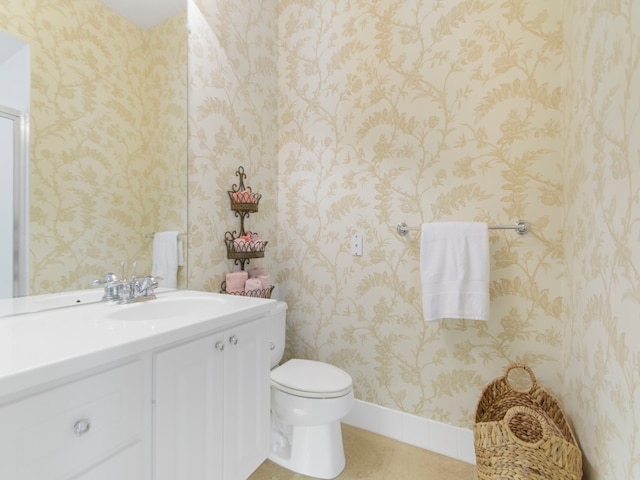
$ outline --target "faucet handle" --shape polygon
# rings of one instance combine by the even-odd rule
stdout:
[[[94,287],[104,287],[104,293],[103,300],[107,301],[114,300],[118,300],[120,297],[120,291],[122,286],[122,282],[118,281],[117,276],[112,273],[107,273],[103,280],[97,279],[92,281],[91,284]]]
[[[90,285],[94,287],[102,287],[107,285],[110,283],[117,282],[117,278],[115,274],[111,273],[107,273],[104,278],[103,280],[97,279],[91,281]]]
[[[144,277],[140,283],[139,287],[139,291],[142,296],[146,297],[155,295],[153,290],[159,286],[159,282],[162,278],[157,276],[149,275]]]

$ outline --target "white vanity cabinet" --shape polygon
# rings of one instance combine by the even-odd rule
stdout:
[[[244,480],[267,458],[269,439],[269,354],[268,317],[274,301],[185,290],[168,290],[152,301],[120,305],[99,302],[101,293],[93,290],[60,295],[0,300],[0,480]]]
[[[244,480],[267,458],[269,441],[269,351],[268,322],[262,318],[181,344],[154,354],[154,389],[153,396],[154,438],[154,480]]]
[[[65,479],[70,478],[87,480],[98,479],[139,480],[150,479],[149,457],[150,445],[148,422],[150,407],[150,396],[148,392],[144,359],[138,359],[126,364],[84,377],[0,406],[0,450],[2,457],[0,464],[0,479],[15,480]]]

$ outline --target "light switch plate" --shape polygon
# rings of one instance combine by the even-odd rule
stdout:
[[[351,244],[352,248],[352,256],[362,256],[363,254],[363,235],[361,234],[356,234],[352,236],[352,240]]]

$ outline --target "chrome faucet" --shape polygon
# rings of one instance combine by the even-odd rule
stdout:
[[[120,281],[114,273],[106,273],[104,280],[94,280],[91,284],[96,287],[100,286],[104,287],[105,292],[102,301],[116,301],[117,303],[124,304],[155,299],[154,289],[158,287],[160,277],[149,275],[139,278],[135,274],[137,262],[133,262],[133,273],[128,281],[125,277],[125,261],[121,262],[122,278]]]
[[[130,303],[144,301],[157,298],[153,290],[158,287],[158,280],[161,278],[148,275],[140,279],[133,275],[127,284],[125,284],[119,303]]]

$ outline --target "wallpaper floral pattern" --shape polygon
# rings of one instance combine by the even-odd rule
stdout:
[[[258,213],[253,213],[245,220],[245,229],[257,233],[268,242],[264,259],[253,259],[246,267],[263,266],[275,276],[275,255],[278,249],[277,222],[277,87],[277,1],[245,2],[203,0],[189,4],[189,265],[189,287],[218,293],[227,273],[241,268],[226,258],[225,231],[239,231],[240,222],[230,209],[229,190],[241,180],[236,175],[239,166],[243,166],[247,177],[243,183],[262,195]]]
[[[640,479],[640,237],[640,33],[640,6],[637,1],[623,0],[615,2],[565,2],[563,19],[567,47],[565,85],[565,199],[566,205],[564,241],[568,284],[565,303],[566,335],[567,341],[564,354],[566,367],[565,402],[572,417],[585,455],[585,474],[588,479]]]
[[[33,294],[87,287],[90,281],[109,271],[119,272],[119,263],[138,261],[138,274],[150,273],[151,263],[151,240],[144,236],[159,230],[186,230],[186,45],[185,14],[179,15],[149,30],[141,30],[96,0],[55,0],[44,2],[33,0],[7,0],[0,3],[0,28],[30,43],[32,59],[30,130],[30,199],[29,290]]]
[[[226,195],[241,164],[253,189],[263,194],[259,210],[246,225],[270,241],[263,264],[277,281],[276,295],[289,303],[287,356],[322,359],[340,366],[352,374],[357,398],[451,424],[470,427],[479,391],[511,361],[529,362],[545,387],[560,397],[584,450],[587,479],[640,478],[640,333],[639,328],[640,254],[640,71],[640,7],[633,0],[564,2],[545,0],[383,0],[263,1],[199,0],[189,5],[189,182],[186,196],[184,152],[186,91],[180,87],[184,74],[185,44],[171,40],[184,34],[181,15],[143,34],[93,0],[10,0],[0,3],[0,28],[31,43],[34,67],[72,65],[75,75],[35,73],[32,112],[32,293],[80,287],[120,259],[149,258],[149,231],[180,228],[189,231],[189,288],[218,291],[226,272],[240,268],[225,258],[224,232],[239,228]],[[402,239],[395,232],[395,224],[459,220],[511,223],[520,217],[531,221],[531,234],[521,237],[512,232],[491,232],[491,319],[487,322],[449,320],[425,324],[421,318],[418,262],[419,238],[415,232]],[[350,256],[350,236],[364,234],[364,257]],[[115,220],[111,227],[99,227],[105,219]]]
[[[353,376],[356,398],[454,425],[470,427],[480,390],[512,361],[527,361],[550,390],[560,393],[562,350],[562,202],[560,69],[562,62],[561,8],[556,1],[473,1],[435,2],[387,0],[376,2],[339,0],[316,2],[289,0],[280,4],[280,122],[279,223],[288,227],[280,230],[279,280],[290,308],[287,355],[324,360],[344,368]],[[531,222],[532,232],[523,238],[512,232],[491,232],[491,319],[487,322],[449,320],[425,324],[421,312],[418,232],[401,239],[394,230],[400,220],[412,225],[435,221],[485,221],[491,224],[513,223],[522,217]],[[363,233],[365,256],[351,257],[350,236]]]
[[[250,225],[266,232],[271,242],[264,262],[277,276],[277,295],[289,302],[287,356],[324,359],[352,373],[357,398],[447,423],[469,427],[480,389],[514,359],[530,363],[544,386],[558,396],[574,425],[585,456],[586,479],[640,478],[639,416],[640,350],[638,323],[639,205],[640,40],[633,27],[640,24],[640,9],[634,1],[456,0],[452,2],[327,0],[322,1],[286,0],[239,6],[229,1],[202,0],[190,21],[190,237],[192,241],[189,286],[216,291],[225,272],[235,267],[225,258],[222,233],[238,224],[228,209],[227,192],[239,164],[245,165],[252,185],[266,196]],[[417,234],[398,238],[394,225],[403,220],[414,226],[426,221],[467,220],[508,223],[522,217],[531,222],[531,233],[521,238],[512,232],[491,232],[491,318],[488,322],[452,321],[424,324],[420,311]],[[350,256],[350,236],[364,233],[365,256]]]

